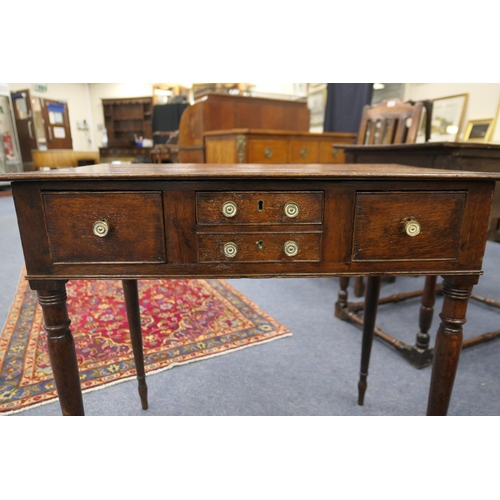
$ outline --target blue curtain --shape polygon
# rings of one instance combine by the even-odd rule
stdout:
[[[325,111],[324,132],[344,132],[357,133],[360,125],[363,107],[371,102],[373,91],[373,83],[327,83],[327,99]]]

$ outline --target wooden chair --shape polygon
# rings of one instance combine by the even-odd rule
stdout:
[[[376,105],[366,105],[363,110],[362,117],[357,139],[357,144],[375,145],[388,144],[416,143],[416,141],[424,102],[406,103],[398,99],[387,99]]]

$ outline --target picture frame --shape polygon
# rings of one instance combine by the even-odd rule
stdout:
[[[491,129],[490,142],[499,143],[500,143],[500,100],[496,111],[496,112]]]
[[[462,124],[468,99],[468,93],[449,96],[433,99],[431,127],[431,132],[429,142],[453,142],[457,141]]]
[[[469,120],[466,127],[464,132],[463,141],[470,142],[489,142],[492,133],[493,117],[488,119],[483,119]]]

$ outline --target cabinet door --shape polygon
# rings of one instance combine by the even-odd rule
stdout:
[[[25,163],[29,163],[33,161],[31,151],[38,149],[36,130],[34,120],[34,114],[32,108],[30,95],[28,90],[25,90],[11,93],[11,97],[13,106],[17,132],[19,140],[22,158]]]
[[[43,121],[46,134],[47,146],[48,149],[72,149],[72,140],[69,119],[68,107],[66,103],[47,99],[40,99]]]

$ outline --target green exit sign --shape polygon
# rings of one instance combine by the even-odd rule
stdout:
[[[37,91],[42,92],[46,92],[47,90],[47,85],[41,84],[35,84],[34,86],[34,90]]]

